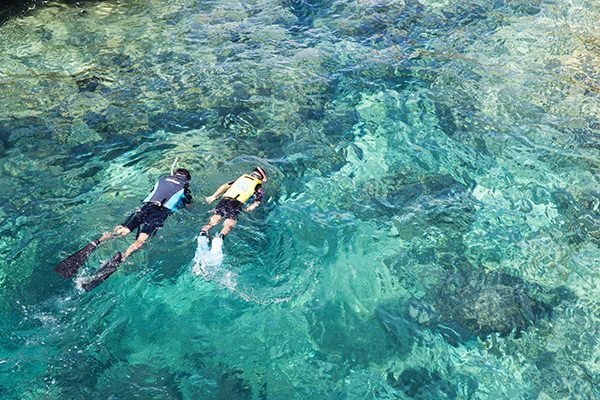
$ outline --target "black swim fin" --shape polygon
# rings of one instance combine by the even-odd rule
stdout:
[[[118,251],[109,261],[104,263],[98,271],[93,275],[91,279],[82,284],[83,289],[88,292],[95,288],[103,282],[112,274],[117,270],[117,266],[121,263],[122,259],[122,254]]]
[[[75,274],[83,265],[87,260],[91,254],[95,251],[99,243],[97,240],[94,240],[78,251],[65,259],[58,264],[54,269],[55,273],[56,272],[65,278],[69,278]]]

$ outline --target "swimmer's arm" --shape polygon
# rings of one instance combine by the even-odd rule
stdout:
[[[233,181],[224,184],[219,187],[213,194],[213,195],[206,197],[205,200],[208,204],[212,203],[215,199],[229,189],[233,183]]]
[[[184,192],[183,203],[186,209],[189,210],[194,200],[190,190],[188,186],[186,185],[185,189],[184,187]]]
[[[259,206],[261,202],[259,201],[255,201],[247,207],[246,206],[245,211],[249,212],[254,210],[255,209]]]
[[[249,212],[252,211],[257,208],[260,204],[264,196],[264,191],[262,187],[262,185],[258,185],[255,191],[254,196],[254,200],[249,206],[245,207],[245,211]]]

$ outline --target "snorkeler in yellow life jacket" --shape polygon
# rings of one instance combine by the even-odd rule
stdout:
[[[236,223],[236,217],[242,210],[247,211],[251,211],[258,207],[264,195],[262,184],[267,181],[267,175],[263,168],[257,166],[250,174],[245,174],[233,181],[228,182],[222,185],[210,196],[205,199],[208,204],[213,203],[222,193],[222,198],[213,211],[214,215],[210,219],[208,223],[201,228],[201,235],[208,236],[209,230],[220,222],[222,218],[225,218],[222,229],[220,233],[221,238],[228,234]]]
[[[244,174],[234,181],[233,182],[228,190],[224,193],[223,198],[228,199],[232,199],[236,200],[241,203],[244,203],[251,197],[255,194],[256,187],[262,184],[264,182],[262,180],[250,174]]]

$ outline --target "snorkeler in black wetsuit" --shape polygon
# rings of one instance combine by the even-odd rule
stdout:
[[[190,173],[185,169],[176,169],[173,174],[162,178],[156,184],[152,193],[143,200],[144,205],[127,218],[123,224],[114,228],[113,232],[106,232],[99,238],[91,242],[83,248],[57,265],[54,270],[65,278],[69,278],[77,272],[100,243],[113,238],[124,237],[134,230],[139,229],[135,242],[129,246],[123,254],[117,252],[112,259],[103,265],[94,276],[82,285],[85,290],[89,291],[100,284],[116,271],[117,266],[135,251],[142,247],[148,238],[161,228],[169,215],[178,210],[191,204],[193,200],[189,189]]]

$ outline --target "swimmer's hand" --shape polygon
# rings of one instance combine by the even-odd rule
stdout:
[[[206,203],[208,204],[212,203],[215,199],[215,196],[207,196],[205,199]]]
[[[256,203],[253,203],[247,207],[244,208],[244,211],[248,212],[252,211],[258,207],[260,203],[258,202],[254,202]]]

